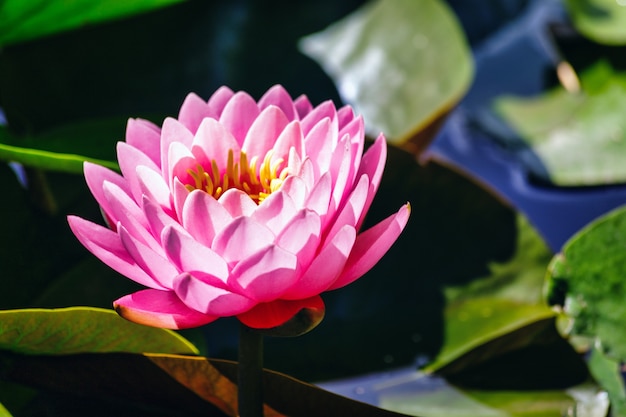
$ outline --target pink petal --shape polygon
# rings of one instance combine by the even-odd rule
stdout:
[[[138,149],[149,157],[154,163],[156,165],[160,167],[160,158],[159,149],[161,129],[149,121],[141,119],[129,119],[127,123],[126,132],[126,143]]]
[[[169,175],[171,171],[169,164],[172,158],[169,156],[170,146],[174,143],[178,143],[189,150],[193,141],[193,134],[181,123],[175,119],[171,118],[166,118],[163,123],[161,134],[160,150],[161,156],[161,169],[164,175]]]
[[[292,318],[299,312],[304,309],[310,309],[320,312],[324,310],[324,304],[320,296],[316,296],[303,300],[278,300],[267,303],[262,303],[257,305],[253,308],[246,312],[237,316],[242,323],[249,327],[259,329],[268,329],[279,326],[284,324]]]
[[[216,118],[215,113],[211,111],[208,105],[204,100],[194,93],[190,93],[186,97],[180,109],[178,119],[191,133],[195,134],[204,118],[211,117]]]
[[[287,162],[291,150],[300,156],[303,152],[304,146],[304,138],[299,121],[293,121],[288,124],[280,134],[276,140],[276,142],[273,147],[274,151],[274,160],[280,157]]]
[[[367,193],[369,188],[369,180],[367,176],[363,175],[360,180],[350,194],[345,199],[345,205],[336,216],[331,228],[326,235],[330,238],[344,225],[348,225],[355,227],[362,214],[363,208],[368,195]]]
[[[229,213],[232,217],[249,216],[258,208],[257,204],[252,200],[248,194],[235,188],[231,188],[222,194],[218,200],[218,201]]]
[[[307,188],[305,182],[300,178],[296,176],[288,176],[283,183],[280,188],[280,192],[286,194],[291,199],[294,204],[296,208],[302,208],[306,200],[307,194]],[[263,202],[259,207],[263,206]]]
[[[146,196],[150,200],[159,205],[163,210],[169,214],[172,214],[171,193],[167,183],[166,183],[161,174],[151,169],[144,166],[138,166],[136,170],[136,175],[142,195]]]
[[[139,267],[124,247],[118,234],[106,228],[75,216],[68,216],[68,222],[71,229],[81,243],[93,254],[104,263],[119,273],[142,285],[158,289],[166,289],[161,284],[157,282]]]
[[[268,228],[246,216],[242,216],[233,220],[232,222],[218,233],[213,242],[212,249],[218,253],[230,264],[236,263],[243,259],[247,258],[274,243],[274,235]]]
[[[103,186],[105,196],[109,202],[113,214],[118,220],[132,235],[143,243],[155,250],[160,250],[160,243],[155,239],[159,236],[152,235],[150,231],[150,226],[143,212],[131,198],[118,187],[112,183],[105,182]]]
[[[301,210],[284,228],[284,230],[276,237],[276,244],[280,247],[297,256],[299,265],[303,267],[307,267],[318,248],[320,242],[321,228],[321,222],[319,216],[314,212],[310,210]]]
[[[170,187],[172,186],[174,178],[178,178],[183,184],[194,184],[195,182],[189,171],[197,170],[198,163],[188,147],[178,142],[173,142],[168,151],[168,166],[170,171],[165,173],[166,175],[165,181],[169,180]]]
[[[327,100],[318,106],[313,109],[302,118],[302,128],[306,137],[316,124],[317,125],[321,120],[327,119],[331,120],[335,120],[337,116],[336,108],[334,104],[331,100]]]
[[[297,112],[292,99],[288,92],[280,85],[274,85],[262,96],[258,103],[258,106],[261,111],[270,106],[273,105],[281,109],[289,121],[296,119]]]
[[[167,226],[175,224],[178,224],[161,206],[146,196],[144,196],[142,202],[142,209],[148,222],[151,233],[155,238],[161,235],[162,230]]]
[[[119,315],[130,321],[148,326],[171,329],[182,329],[202,326],[215,320],[219,317],[204,314],[189,308],[171,291],[147,290],[142,290],[123,297],[114,302],[114,307]]]
[[[189,195],[184,204],[182,211],[182,225],[197,241],[208,247],[210,247],[216,234],[222,230],[225,226],[231,222],[233,218],[225,208],[216,200],[205,192],[198,190],[194,190]]]
[[[165,288],[172,288],[173,279],[180,273],[171,262],[160,254],[151,249],[132,236],[125,228],[120,226],[119,233],[122,243],[130,255],[140,268],[150,275],[153,279]]]
[[[177,215],[179,222],[182,222],[182,214],[184,205],[186,200],[190,193],[190,192],[182,182],[178,178],[174,178],[172,186],[172,190],[173,200],[175,212]]]
[[[314,211],[321,217],[325,216],[328,211],[330,198],[332,190],[331,187],[330,173],[324,173],[313,187],[306,198],[305,206],[309,209]]]
[[[410,207],[408,204],[401,207],[397,213],[391,216],[357,236],[356,241],[344,270],[329,290],[337,289],[349,284],[359,278],[373,267],[389,249],[396,240],[406,225],[410,212]]]
[[[236,160],[233,162],[238,162],[240,146],[230,132],[220,123],[213,119],[205,119],[201,124],[194,138],[191,150],[198,163],[203,166],[205,170],[210,172],[212,160],[222,169],[227,166],[229,151],[233,151]]]
[[[331,166],[332,153],[335,148],[337,140],[337,133],[336,126],[333,126],[330,119],[326,118],[316,124],[306,136],[305,141],[306,153],[310,160],[314,162],[314,173],[317,178],[325,172],[330,170]]]
[[[185,233],[181,233],[181,230],[175,227],[166,227],[163,232],[162,239],[165,251],[170,261],[174,263],[179,270],[192,273],[193,275],[197,275],[201,274],[203,279],[207,282],[217,284],[223,287],[229,275],[229,270],[227,264],[219,255],[209,248],[201,244]]]
[[[235,290],[259,302],[266,302],[278,298],[287,289],[292,286],[298,276],[296,272],[298,261],[297,257],[275,245],[271,245],[244,259],[233,268],[229,282],[230,286]]]
[[[294,105],[297,111],[298,119],[302,119],[309,113],[313,110],[313,106],[306,95],[301,95],[294,100]]]
[[[117,219],[113,215],[113,211],[107,199],[104,194],[103,183],[108,182],[114,184],[123,190],[125,193],[130,195],[130,189],[125,179],[117,173],[107,168],[88,162],[84,162],[84,176],[89,189],[99,205],[113,223],[117,223]]]
[[[220,118],[224,109],[227,104],[235,94],[231,89],[225,86],[222,86],[216,90],[209,99],[207,104],[210,109],[211,113],[211,117],[218,119]]]
[[[352,107],[347,105],[340,108],[337,112],[338,123],[340,131],[344,129],[345,126],[353,121],[355,117]]]
[[[257,169],[268,151],[272,149],[277,139],[290,122],[280,108],[274,106],[270,106],[262,111],[252,124],[246,135],[242,148],[246,153],[250,159],[257,155],[261,160],[257,165]]]
[[[262,202],[251,215],[252,219],[266,226],[275,234],[277,234],[281,232],[287,223],[289,223],[296,213],[297,211],[296,207],[292,199],[282,190],[273,193]]]
[[[383,135],[381,133],[374,143],[363,156],[358,174],[359,176],[363,174],[367,175],[370,180],[370,185],[368,193],[368,196],[363,209],[362,215],[357,224],[357,231],[363,223],[366,214],[370,207],[377,191],[382,177],[387,155],[386,141]]]
[[[355,241],[356,235],[355,228],[345,225],[334,235],[332,240],[325,246],[315,258],[306,271],[300,278],[281,298],[286,299],[300,299],[310,297],[321,293],[327,290],[335,281],[342,271],[349,256]]]
[[[124,142],[118,142],[117,147],[117,155],[118,161],[122,174],[127,181],[133,197],[137,202],[141,201],[142,190],[136,173],[136,169],[141,166],[146,167],[153,171],[160,171],[158,167],[146,154]]]
[[[345,137],[338,145],[332,156],[330,173],[331,171],[331,181],[334,185],[332,198],[336,207],[340,207],[344,204],[344,200],[347,196],[351,183],[348,183],[349,176],[351,175],[352,162],[351,157],[351,144]]]
[[[236,315],[244,312],[255,306],[256,302],[242,295],[228,291],[226,289],[213,286],[193,277],[191,274],[186,273],[181,275],[176,281],[175,289],[178,296],[186,305],[205,314],[223,317]]]
[[[233,95],[224,108],[219,120],[232,134],[240,145],[242,145],[250,127],[259,114],[259,110],[256,102],[246,92],[238,92]]]

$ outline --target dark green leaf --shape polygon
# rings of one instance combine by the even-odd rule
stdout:
[[[523,142],[519,147],[531,149],[538,159],[536,164],[527,166],[534,175],[554,184],[562,186],[574,186],[622,183],[626,182],[626,120],[618,109],[626,108],[626,73],[616,73],[606,63],[600,62],[581,74],[582,93],[570,93],[560,86],[540,96],[531,98],[503,97],[495,101],[495,109],[518,134]]]
[[[0,349],[20,353],[38,355],[68,354],[88,352],[151,352],[197,354],[197,349],[189,342],[174,332],[135,324],[121,318],[112,310],[84,307],[74,307],[61,309],[29,309],[0,311]]]
[[[236,415],[236,385],[232,381],[236,379],[237,363],[196,357],[149,354],[144,355],[128,354],[81,354],[58,356],[36,356],[4,355],[1,375],[8,380],[64,393],[95,398],[112,398],[182,411],[195,415],[199,414],[211,416]],[[393,417],[402,415],[339,396],[281,374],[265,370],[264,395],[266,403],[265,417],[277,417],[285,415],[306,417],[328,416]]]
[[[67,0],[62,2],[41,0],[4,0],[0,5],[0,46],[23,41],[54,33],[131,15],[179,2],[182,0],[133,0],[121,1],[99,0]]]
[[[585,337],[591,340],[599,339],[606,355],[616,360],[626,361],[626,329],[624,325],[626,321],[626,281],[623,276],[626,268],[626,208],[621,207],[598,219],[580,231],[565,244],[562,250],[553,260],[548,271],[548,297],[554,303],[562,305],[563,312],[571,321],[568,331],[573,335]]]
[[[469,86],[473,75],[473,65],[463,33],[453,14],[441,0],[405,0],[391,2],[380,0],[371,2],[356,12],[322,31],[304,38],[301,43],[301,50],[317,61],[334,80],[343,99],[354,106],[357,112],[364,116],[367,131],[374,137],[383,131],[392,143],[403,144],[434,123],[452,108],[461,98]]]
[[[565,0],[565,4],[570,15],[576,27],[583,35],[588,37],[599,43],[618,45],[626,44],[626,2],[623,0]]]

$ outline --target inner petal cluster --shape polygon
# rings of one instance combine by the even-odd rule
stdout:
[[[217,199],[228,189],[235,188],[247,193],[253,201],[259,204],[271,194],[279,189],[288,174],[288,168],[284,163],[284,159],[278,158],[273,160],[273,150],[268,151],[259,167],[257,165],[259,159],[256,155],[249,162],[245,151],[238,151],[236,156],[234,150],[229,150],[226,168],[220,168],[215,160],[211,160],[209,167],[205,167],[200,164],[188,171],[192,181],[185,186],[190,192],[196,189],[203,190]]]

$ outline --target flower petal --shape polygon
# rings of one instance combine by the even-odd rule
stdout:
[[[136,169],[141,166],[147,167],[153,171],[159,171],[158,166],[146,155],[136,148],[133,147],[124,142],[118,142],[117,147],[117,151],[118,161],[122,174],[127,181],[133,197],[136,202],[141,201],[142,190],[136,174]]]
[[[119,226],[119,233],[122,243],[130,255],[141,269],[147,273],[157,282],[165,288],[172,288],[173,279],[180,273],[171,262],[163,256],[142,243],[128,232],[123,226]]]
[[[119,299],[114,302],[114,307],[118,314],[129,321],[153,327],[172,329],[182,329],[202,326],[215,320],[219,317],[201,313],[186,306],[176,295],[173,291],[164,291],[147,289],[125,296]]]
[[[156,281],[150,276],[135,262],[122,243],[118,234],[108,229],[96,224],[75,216],[68,216],[68,222],[71,229],[81,243],[93,254],[105,264],[119,273],[142,285],[157,289],[165,289],[165,287]]]
[[[212,94],[207,103],[207,104],[210,109],[211,113],[211,117],[218,119],[220,118],[224,109],[227,104],[235,94],[231,89],[225,86],[221,86]]]
[[[117,219],[113,214],[112,208],[104,193],[103,185],[106,181],[114,184],[123,190],[125,193],[130,195],[130,189],[125,179],[117,173],[107,168],[86,161],[83,166],[85,179],[89,189],[101,208],[108,217],[107,221],[111,221],[113,224],[117,223]]]
[[[209,315],[224,316],[233,316],[245,312],[258,303],[242,295],[229,291],[226,289],[214,286],[200,280],[188,273],[184,273],[179,276],[175,283],[175,289],[176,293],[185,304],[193,309]]]
[[[217,234],[212,245],[213,250],[220,254],[229,264],[238,262],[243,259],[247,258],[264,248],[274,243],[274,234],[266,227],[248,217],[242,216],[234,220]]]
[[[380,183],[385,165],[387,154],[386,141],[383,135],[381,134],[363,156],[358,175],[366,174],[370,180],[370,185],[367,199],[363,208],[363,212],[357,224],[357,231],[363,223],[366,214],[371,205]]]
[[[292,287],[283,294],[281,298],[286,299],[300,299],[310,297],[325,291],[333,284],[343,270],[355,241],[356,235],[355,229],[351,226],[345,225],[334,235],[332,240],[325,246],[315,258],[306,271]]]
[[[184,204],[182,211],[182,225],[197,241],[208,247],[211,247],[215,235],[231,222],[233,218],[227,210],[214,198],[205,192],[200,190],[194,190],[189,195]]]
[[[160,148],[161,158],[160,164],[163,175],[168,175],[170,171],[169,163],[170,159],[169,151],[172,143],[176,143],[190,149],[193,141],[193,134],[181,123],[175,119],[171,118],[166,118],[163,123],[161,134]],[[165,179],[168,180],[167,176]]]
[[[141,119],[134,119],[130,118],[127,123],[125,140],[127,144],[138,149],[150,158],[154,163],[156,165],[160,167],[160,159],[159,148],[161,129],[149,121]]]
[[[170,189],[160,173],[156,172],[145,166],[138,166],[136,170],[136,176],[140,186],[141,194],[145,196],[150,200],[159,205],[163,210],[169,214],[173,214]],[[141,201],[141,197],[140,199],[136,201]]]
[[[297,212],[296,206],[291,198],[284,191],[280,190],[273,193],[262,202],[251,215],[252,219],[266,226],[276,235],[282,231],[287,223],[289,223]]]
[[[297,256],[300,267],[307,267],[315,253],[320,242],[321,228],[321,222],[319,216],[314,211],[304,209],[300,211],[284,228],[282,232],[276,237],[276,244],[291,253]]]
[[[356,228],[357,221],[361,218],[362,211],[368,195],[367,193],[369,188],[369,180],[366,175],[362,175],[358,183],[349,195],[345,197],[344,206],[336,216],[326,236],[330,238],[344,225],[349,225]]]
[[[163,230],[162,240],[166,254],[170,261],[173,262],[180,271],[188,272],[196,276],[200,276],[207,282],[224,287],[229,275],[229,271],[228,266],[222,257],[209,248],[196,241],[177,227],[168,227]]]
[[[311,130],[322,120],[326,119],[332,120],[337,118],[337,113],[336,108],[334,104],[331,100],[327,100],[308,112],[305,116],[301,118],[302,122],[302,128],[306,137]]]
[[[288,92],[280,85],[274,85],[262,96],[258,103],[258,106],[261,111],[272,105],[280,108],[289,121],[296,119],[297,112],[292,99]]]
[[[239,150],[240,146],[230,132],[220,123],[213,119],[204,119],[195,135],[191,150],[198,163],[204,167],[205,171],[210,172],[212,161],[215,161],[218,167],[226,167],[228,161],[229,151],[233,151],[234,157],[239,158]]]
[[[310,298],[302,300],[278,300],[267,303],[261,303],[243,314],[239,314],[237,317],[243,324],[251,328],[260,329],[269,329],[283,325],[302,310],[309,309],[318,312],[323,312],[325,308],[321,296],[317,295]]]
[[[275,106],[270,106],[263,110],[254,121],[246,135],[242,148],[250,158],[257,156],[262,160],[270,149],[272,149],[277,139],[289,123],[289,121],[281,109]],[[258,169],[260,164],[256,164]]]
[[[232,217],[249,216],[257,209],[257,205],[248,194],[235,188],[231,188],[222,194],[218,200],[218,201],[229,213]]]
[[[229,285],[235,290],[258,302],[266,302],[278,298],[287,289],[292,286],[297,278],[297,273],[298,260],[296,256],[275,245],[271,245],[244,259],[234,267],[228,281]]]
[[[349,284],[359,278],[375,265],[389,249],[396,240],[406,225],[410,212],[410,207],[408,204],[401,207],[397,213],[391,216],[357,236],[356,241],[353,248],[344,270],[329,290],[337,289]]]
[[[310,101],[306,95],[301,95],[294,100],[294,105],[297,111],[298,119],[302,119],[309,113],[314,109]]]
[[[254,99],[244,92],[237,92],[230,99],[224,108],[219,120],[232,134],[241,147],[250,127],[259,114],[259,109]]]

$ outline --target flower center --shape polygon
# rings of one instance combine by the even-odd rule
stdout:
[[[190,191],[197,189],[203,190],[217,199],[228,189],[235,188],[246,192],[258,205],[273,192],[279,189],[288,173],[287,167],[280,168],[284,161],[281,157],[272,163],[273,150],[269,151],[265,156],[261,165],[257,170],[258,157],[253,157],[249,162],[245,152],[240,150],[238,161],[235,163],[234,152],[229,150],[226,168],[222,172],[215,160],[211,160],[210,169],[205,169],[202,165],[198,164],[195,169],[189,169],[188,173],[193,179],[193,183],[185,186]]]

